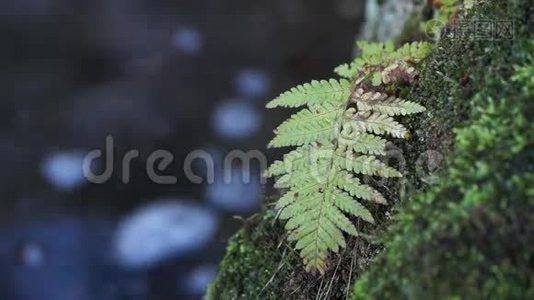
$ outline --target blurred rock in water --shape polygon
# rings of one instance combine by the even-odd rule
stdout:
[[[245,182],[243,177],[244,173],[251,170],[243,170],[240,168],[235,168],[231,170],[232,173],[231,180],[225,183],[223,172],[218,172],[215,180],[212,184],[208,184],[206,188],[206,197],[210,203],[231,213],[250,213],[258,209],[261,203],[262,191],[262,187],[260,181],[260,177],[258,173],[251,172],[250,178],[249,182]]]
[[[214,280],[217,274],[217,265],[206,264],[198,266],[191,270],[191,271],[182,282],[183,290],[189,294],[194,295],[205,295],[208,287],[210,283]]]
[[[78,150],[72,150],[68,151],[59,151],[51,154],[42,162],[41,171],[47,182],[55,188],[62,191],[71,191],[81,186],[87,182],[84,176],[82,167],[83,165],[83,160],[86,154],[85,152]]]
[[[39,268],[44,264],[45,256],[43,247],[38,243],[30,241],[26,241],[28,242],[23,242],[20,246],[18,250],[18,259],[21,265],[30,268]]]
[[[197,29],[188,27],[183,27],[176,30],[172,37],[172,45],[177,49],[185,53],[190,55],[194,55],[198,54],[202,51],[203,45],[203,37],[201,33]]]
[[[238,73],[235,79],[235,84],[238,91],[241,96],[254,99],[263,98],[267,96],[271,88],[271,80],[269,76],[264,70],[251,68],[249,69],[244,69]]]
[[[253,105],[241,100],[228,100],[218,104],[213,112],[212,121],[213,130],[221,137],[225,139],[235,140],[247,138],[257,133],[261,126],[262,120],[262,115]]]
[[[41,219],[34,219],[18,222],[11,227],[2,228],[0,232],[0,299],[9,299],[37,300],[80,299],[110,299],[102,296],[104,282],[100,281],[101,274],[96,274],[95,270],[103,270],[105,258],[99,257],[95,249],[105,249],[109,250],[107,238],[102,233],[102,228],[90,223],[72,218],[55,216]]]
[[[200,206],[189,203],[163,199],[147,205],[140,208],[122,220],[119,225],[114,240],[114,252],[117,260],[125,269],[144,269],[149,268],[160,262],[170,258],[190,254],[206,245],[213,237],[217,229],[218,222],[216,216],[208,210]]]

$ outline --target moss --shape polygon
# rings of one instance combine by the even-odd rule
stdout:
[[[534,196],[532,184],[534,180],[534,126],[528,120],[534,112],[534,91],[529,83],[534,74],[532,67],[533,46],[528,27],[529,1],[486,1],[484,5],[478,6],[466,20],[515,20],[515,39],[505,41],[477,41],[469,37],[442,40],[437,51],[422,77],[423,81],[414,94],[431,102],[440,101],[453,112],[448,120],[440,116],[427,126],[434,126],[443,121],[442,128],[457,127],[453,152],[448,155],[447,166],[440,175],[437,183],[425,193],[420,193],[400,208],[395,224],[389,231],[385,240],[385,251],[378,256],[368,272],[359,279],[354,288],[354,299],[408,298],[471,299],[528,299],[534,297]]]
[[[413,132],[409,141],[396,141],[406,163],[404,185],[389,185],[389,189],[379,189],[389,199],[402,199],[399,214],[391,221],[392,206],[372,208],[381,212],[375,228],[366,228],[374,237],[388,230],[384,239],[387,249],[376,261],[372,260],[382,247],[373,243],[373,239],[350,238],[343,253],[332,257],[330,268],[324,276],[306,273],[291,246],[286,244],[284,229],[274,219],[274,211],[268,210],[260,217],[248,223],[230,242],[217,279],[210,290],[210,299],[277,299],[344,298],[352,292],[352,283],[359,278],[353,292],[356,298],[414,298],[470,296],[480,298],[492,294],[498,296],[524,296],[531,280],[528,276],[533,260],[526,249],[534,244],[527,237],[533,236],[527,194],[533,194],[529,168],[534,168],[528,149],[534,138],[526,134],[528,122],[521,121],[533,113],[525,100],[531,97],[522,84],[533,77],[527,69],[518,67],[527,64],[528,44],[524,39],[528,34],[526,23],[530,8],[516,7],[513,1],[485,1],[467,16],[468,20],[486,19],[495,20],[515,18],[517,37],[512,41],[474,41],[472,37],[456,38],[443,37],[434,53],[421,67],[420,79],[417,85],[405,88],[402,94],[428,108],[424,116],[408,117],[401,121]],[[448,157],[439,177],[425,175],[418,168],[421,159],[428,150]],[[516,73],[517,81],[510,79]]]
[[[292,266],[295,262],[296,258],[292,251],[285,250],[281,253],[278,249],[283,240],[281,228],[274,222],[274,211],[268,209],[263,216],[248,222],[229,242],[226,255],[220,266],[221,270],[216,281],[209,289],[208,299],[279,299],[283,297],[283,290],[274,287],[284,286],[284,282],[292,271]]]
[[[378,251],[378,247],[362,240],[354,239],[349,242],[347,249],[332,264],[332,268],[323,277],[305,272],[297,253],[286,243],[285,233],[279,222],[275,222],[275,210],[267,209],[262,215],[248,222],[229,242],[225,257],[220,265],[220,271],[216,280],[208,290],[208,299],[305,299],[315,298],[318,294],[328,298],[343,298],[350,296],[354,279],[366,267],[370,260]]]

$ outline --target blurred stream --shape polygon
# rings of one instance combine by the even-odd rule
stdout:
[[[0,30],[3,41],[0,51],[1,72],[0,129],[1,198],[0,207],[0,299],[16,300],[137,299],[200,299],[216,271],[216,266],[224,254],[226,240],[243,224],[232,216],[247,217],[259,211],[266,195],[273,195],[273,191],[260,183],[259,172],[253,173],[248,184],[237,175],[230,184],[223,181],[223,158],[232,149],[263,151],[270,162],[280,156],[280,151],[265,150],[275,126],[290,114],[289,110],[268,111],[263,108],[267,101],[291,87],[311,80],[330,78],[334,67],[349,60],[364,12],[363,1],[349,0],[322,1],[314,0],[209,0],[187,1],[108,0],[78,1],[56,0],[5,0],[0,3]],[[92,184],[82,175],[83,156],[95,149],[105,150],[107,136],[113,137],[113,173],[104,184]],[[184,174],[183,165],[188,154],[199,148],[210,154],[214,162],[214,183],[193,184]],[[175,184],[156,184],[147,174],[146,163],[151,154],[160,149],[173,153],[174,161],[158,174],[177,176]],[[123,183],[124,156],[131,150],[137,150],[139,155],[131,160],[129,183]],[[193,171],[206,175],[206,164],[195,162]],[[102,170],[107,162],[100,160],[91,170]]]

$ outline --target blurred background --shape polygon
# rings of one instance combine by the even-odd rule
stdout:
[[[350,0],[203,0],[191,1],[169,0],[103,0],[81,1],[53,0],[1,0],[0,4],[1,64],[0,115],[0,299],[14,300],[141,299],[200,299],[216,273],[228,239],[248,217],[259,211],[274,192],[260,183],[260,172],[253,173],[249,184],[237,179],[225,184],[222,180],[222,159],[231,149],[262,150],[271,162],[280,152],[265,149],[277,124],[290,115],[289,109],[268,111],[263,107],[267,101],[291,87],[315,79],[328,79],[335,66],[350,60],[354,42],[364,15],[364,1]],[[107,135],[113,136],[114,170],[110,179],[102,184],[89,183],[82,173],[82,159],[93,149],[104,150]],[[215,161],[215,182],[194,184],[184,176],[183,165],[186,155],[197,148],[208,151]],[[174,162],[160,174],[177,176],[176,184],[153,184],[146,172],[146,158],[158,148],[174,154]],[[129,150],[139,150],[139,157],[132,159],[129,184],[122,183],[122,159]],[[196,174],[205,175],[206,166],[199,160],[192,166]]]

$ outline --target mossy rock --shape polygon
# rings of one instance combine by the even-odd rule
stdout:
[[[454,151],[447,158],[447,167],[439,176],[434,186],[426,192],[417,195],[399,209],[395,222],[385,237],[385,250],[375,260],[366,274],[359,278],[355,287],[353,299],[533,299],[534,294],[534,124],[529,120],[534,114],[534,86],[531,81],[534,76],[534,42],[529,31],[529,19],[531,7],[527,1],[486,1],[486,5],[480,5],[465,21],[470,22],[484,20],[515,21],[514,39],[481,41],[469,36],[443,41],[433,58],[435,66],[428,69],[446,82],[452,82],[461,89],[469,89],[474,93],[473,97],[444,99],[443,102],[466,103],[470,115],[465,123],[456,130]],[[463,81],[457,82],[458,74],[443,71],[438,67],[443,64],[454,66],[466,73]],[[432,78],[427,73],[422,80]]]
[[[515,66],[532,66],[532,45],[529,29],[531,10],[530,0],[514,1],[495,0],[482,2],[466,15],[459,18],[468,22],[479,20],[515,20],[515,37],[510,40],[477,40],[470,36],[443,36],[433,53],[422,66],[418,83],[404,90],[405,97],[422,104],[427,108],[426,114],[402,119],[412,133],[411,140],[395,142],[402,152],[407,168],[404,182],[382,191],[388,199],[402,199],[387,208],[374,208],[378,213],[377,226],[363,229],[379,239],[348,238],[346,250],[336,256],[331,256],[330,268],[321,276],[305,272],[297,254],[285,239],[285,232],[270,208],[249,222],[231,239],[217,279],[209,290],[208,299],[338,299],[354,297],[359,299],[402,298],[522,298],[533,293],[533,236],[534,128],[527,119],[534,114],[532,84],[532,68],[525,67],[517,71]],[[421,159],[435,153],[446,159],[438,174],[421,174]]]
[[[285,281],[292,272],[292,266],[298,262],[292,253],[285,251],[280,251],[275,242],[283,243],[283,230],[275,221],[274,211],[267,211],[261,216],[254,216],[229,242],[226,255],[220,266],[221,270],[215,284],[211,286],[208,292],[208,299],[252,299],[256,298],[267,299],[277,299],[280,295],[277,288],[273,290],[272,286],[283,286]]]

